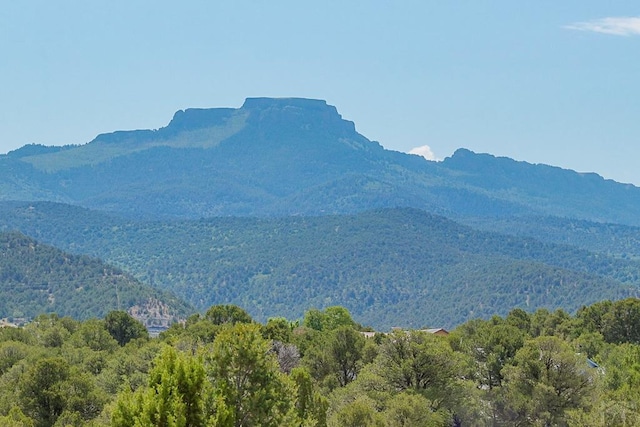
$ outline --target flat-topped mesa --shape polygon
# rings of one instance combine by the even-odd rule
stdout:
[[[291,107],[302,108],[306,110],[324,110],[328,109],[337,114],[336,108],[327,104],[325,100],[301,98],[279,98],[257,97],[250,97],[245,99],[242,109],[257,109],[280,108]]]
[[[256,98],[247,98],[241,108],[191,108],[177,111],[168,125],[157,130],[146,130],[118,131],[99,135],[91,142],[110,143],[136,143],[145,142],[157,139],[165,139],[186,132],[215,127],[223,127],[229,125],[231,121],[242,116],[251,122],[260,126],[264,125],[315,132],[328,132],[336,136],[351,136],[355,132],[355,124],[342,118],[335,106],[329,105],[323,100],[299,98],[274,98],[258,97]]]
[[[275,116],[283,116],[287,118],[294,116],[305,116],[306,118],[321,117],[325,122],[327,118],[343,120],[335,107],[327,105],[326,101],[322,100],[298,98],[275,98],[257,97],[255,98],[247,98],[240,109],[228,108],[212,108],[208,109],[194,108],[177,111],[168,126],[161,130],[174,131],[192,130],[223,125],[231,117],[236,114],[248,114],[253,115],[260,119],[271,118]]]
[[[342,118],[335,106],[329,105],[324,100],[300,98],[270,98],[261,97],[257,98],[247,98],[240,110],[249,111],[251,120],[274,121],[282,125],[288,124],[299,129],[301,127],[309,131],[337,133],[349,136],[356,132],[354,123]]]

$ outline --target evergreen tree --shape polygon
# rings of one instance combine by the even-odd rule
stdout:
[[[113,427],[126,427],[135,425],[141,427],[206,427],[212,408],[206,401],[211,392],[207,382],[204,367],[199,357],[185,355],[167,346],[156,359],[154,366],[149,375],[148,387],[135,393],[125,393],[119,400],[113,415],[112,422]]]
[[[148,332],[142,323],[131,316],[125,311],[120,310],[118,311],[112,311],[107,314],[105,318],[105,326],[110,335],[117,341],[120,346],[123,346],[133,339],[142,338],[148,338]]]
[[[211,351],[206,353],[205,359],[209,376],[212,382],[219,410],[216,414],[216,425],[223,427],[254,427],[284,426],[293,408],[293,386],[284,375],[280,373],[275,357],[270,350],[269,342],[262,337],[260,324],[238,323],[228,327],[219,333],[212,346]]]

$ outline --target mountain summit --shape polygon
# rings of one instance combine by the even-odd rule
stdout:
[[[184,147],[200,146],[206,148],[216,144],[247,128],[254,130],[260,129],[276,139],[288,134],[296,135],[300,132],[332,135],[336,137],[351,137],[356,133],[354,123],[343,119],[335,107],[321,100],[298,98],[247,98],[241,108],[215,108],[205,109],[195,108],[177,111],[167,126],[156,130],[121,131],[99,135],[91,144],[126,142],[146,143],[152,145],[178,146],[182,142]]]
[[[543,165],[534,165],[461,149],[441,163],[428,161],[418,156],[387,150],[357,132],[353,122],[343,119],[335,107],[321,100],[294,98],[248,98],[240,108],[187,109],[176,112],[167,126],[156,130],[119,131],[100,135],[85,145],[60,147],[27,146],[0,157],[0,200],[43,200],[64,202],[136,217],[159,218],[194,218],[216,216],[271,216],[352,213],[376,208],[413,207],[453,217],[468,216],[490,217],[525,214],[555,215],[601,221],[640,224],[640,188],[605,180],[594,174],[583,174]]]

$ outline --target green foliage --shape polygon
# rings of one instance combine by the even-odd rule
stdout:
[[[425,427],[446,426],[450,425],[450,419],[444,412],[433,412],[429,410],[430,406],[430,402],[420,394],[412,393],[397,393],[387,403],[384,415],[387,421],[386,425],[389,427],[402,427],[406,426],[421,427]]]
[[[603,301],[580,309],[577,314],[577,318],[582,324],[585,329],[590,332],[597,332],[601,334],[606,342],[613,343],[633,343],[640,344],[640,300],[633,298],[616,301]]]
[[[13,407],[6,416],[0,416],[0,425],[7,427],[35,427],[33,420],[29,418],[21,411],[19,407]]]
[[[95,418],[99,413],[105,401],[104,395],[96,389],[90,375],[70,365],[68,361],[60,357],[41,358],[35,362],[22,378],[19,384],[19,396],[23,411],[32,418],[37,426],[52,426],[65,411],[76,414],[83,420]]]
[[[160,350],[159,342],[146,342],[138,347],[135,341],[122,348],[118,348],[115,352],[107,355],[104,362],[104,365],[96,379],[97,384],[110,395],[114,395],[124,388],[131,390],[135,390],[148,384],[147,376],[153,362]]]
[[[303,322],[303,326],[319,331],[323,331],[325,315],[321,310],[315,309],[309,309],[305,314]]]
[[[358,326],[353,320],[350,313],[346,308],[339,306],[326,307],[323,311],[316,309],[311,309],[306,312],[303,321],[303,325],[310,328],[321,331],[325,330],[330,331],[342,327],[356,327]]]
[[[431,402],[421,394],[413,390],[398,390],[385,378],[380,373],[379,366],[369,365],[362,370],[357,379],[345,387],[335,390],[331,395],[331,405],[328,411],[328,425],[337,425],[341,423],[371,425],[402,426],[406,425],[447,426],[452,424],[451,414],[445,409],[434,410]]]
[[[33,344],[36,342],[36,338],[25,328],[0,327],[0,342],[11,341],[21,342],[27,344]]]
[[[527,312],[520,308],[517,308],[510,311],[506,317],[505,322],[509,325],[516,327],[521,330],[525,332],[530,331],[531,325],[531,318]]]
[[[262,334],[265,339],[276,340],[281,342],[286,343],[290,342],[292,338],[292,326],[286,318],[282,317],[275,318],[270,318],[267,322],[262,330]]]
[[[71,344],[77,347],[87,347],[96,351],[104,351],[111,352],[115,350],[118,345],[117,341],[112,336],[107,330],[104,321],[96,319],[89,319],[83,323],[74,333],[69,340]]]
[[[542,306],[552,311],[562,307],[569,314],[581,306],[605,299],[618,299],[633,295],[640,280],[640,262],[574,248],[569,246],[543,243],[530,239],[480,232],[452,221],[417,210],[391,209],[341,216],[273,218],[210,218],[205,220],[150,222],[116,219],[99,213],[61,205],[43,204],[25,205],[2,212],[0,203],[0,225],[19,229],[41,240],[73,252],[98,256],[132,273],[139,279],[156,287],[171,290],[203,310],[220,301],[241,306],[262,322],[271,317],[302,318],[307,307],[317,307],[326,314],[325,307],[344,305],[358,322],[379,328],[437,326],[450,327],[476,317],[488,318],[494,314],[506,315],[510,307],[533,311]],[[118,307],[113,291],[112,303],[101,315]],[[69,297],[77,298],[81,291]]]
[[[592,359],[597,357],[601,353],[605,347],[605,342],[603,336],[598,332],[585,332],[572,341],[573,346],[577,352],[584,355],[588,358]]]
[[[625,343],[618,346],[611,347],[607,353],[602,358],[607,367],[604,381],[606,390],[617,397],[626,400],[637,402],[640,398],[640,345]]]
[[[28,356],[30,349],[28,345],[21,342],[11,341],[0,342],[0,375],[4,374],[13,366],[18,362],[24,359]]]
[[[361,366],[360,361],[363,356],[363,351],[365,340],[361,334],[350,327],[346,326],[342,326],[332,330],[327,345],[327,349],[329,353],[339,385],[344,386],[355,379]]]
[[[188,306],[167,293],[158,291],[140,282],[122,271],[93,258],[68,254],[57,249],[37,242],[21,234],[14,232],[0,232],[0,317],[34,317],[39,314],[55,312],[63,316],[71,316],[77,319],[86,319],[92,317],[102,317],[121,304],[126,307],[144,306],[150,301],[164,300],[174,315],[184,314],[189,310]],[[52,331],[52,346],[62,338]]]
[[[20,384],[20,396],[24,412],[35,420],[37,426],[52,426],[67,406],[67,382],[70,378],[70,367],[67,361],[59,357],[42,359],[36,362],[26,373]]]
[[[307,370],[303,368],[294,368],[291,372],[291,378],[295,385],[297,390],[297,394],[295,402],[295,411],[299,420],[302,420],[304,425],[311,425],[319,427],[323,427],[327,425],[326,414],[328,407],[328,400],[317,391],[314,388],[311,376]]]
[[[198,313],[188,318],[185,324],[177,323],[172,324],[168,330],[164,331],[160,334],[163,339],[178,343],[184,348],[196,346],[200,343],[210,343],[214,341],[215,337],[220,330],[222,326],[213,324],[212,322],[200,316]]]
[[[355,379],[361,367],[361,361],[365,344],[365,339],[361,334],[350,327],[343,326],[316,337],[317,338],[305,352],[305,363],[314,378],[330,389],[340,386],[344,386]]]
[[[453,348],[470,356],[474,361],[473,376],[477,379],[478,387],[491,389],[502,386],[503,376],[502,371],[505,366],[512,363],[516,353],[524,345],[525,337],[523,330],[508,324],[509,316],[506,321],[497,324],[487,321],[480,321],[468,322],[457,329],[449,338]]]
[[[602,334],[607,342],[618,343],[626,342],[640,344],[640,300],[633,298],[623,300],[614,302],[610,311],[607,312],[603,318],[603,325]]]
[[[86,420],[82,418],[81,414],[77,412],[73,412],[65,411],[59,416],[54,425],[54,427],[84,427],[86,424]]]
[[[530,331],[532,336],[557,336],[565,338],[568,338],[573,327],[572,323],[573,321],[569,314],[563,310],[559,309],[552,313],[544,308],[536,310],[531,317]]]
[[[345,405],[328,420],[328,427],[385,427],[384,418],[380,414],[376,412],[373,401],[365,397],[359,397],[352,402]]]
[[[640,228],[613,222],[579,220],[575,217],[560,217],[524,215],[504,218],[465,219],[465,223],[477,228],[499,232],[505,234],[532,238],[548,243],[570,244],[576,247],[597,253],[612,255],[621,259],[637,259],[640,255]]]
[[[148,338],[148,333],[143,324],[132,317],[124,311],[110,311],[105,318],[105,326],[110,335],[117,341],[120,346],[123,346],[133,339],[144,338]]]
[[[416,392],[422,395],[430,401],[430,409],[436,411],[441,408],[448,408],[452,410],[460,396],[459,384],[457,380],[460,376],[461,358],[452,350],[447,341],[433,335],[419,331],[395,331],[381,344],[379,354],[374,363],[380,376],[386,380],[395,390],[404,390]]]
[[[223,409],[216,414],[216,420],[219,426],[275,426],[281,426],[293,406],[289,389],[291,385],[280,373],[274,357],[269,351],[268,342],[262,338],[259,325],[247,323],[238,323],[221,331],[215,339],[210,352],[205,352],[205,361],[214,389],[216,401]]]
[[[223,322],[217,326],[203,316],[192,316],[186,324],[159,338],[133,339],[121,347],[107,330],[107,320],[76,321],[54,315],[39,315],[30,325],[10,331],[0,328],[0,425],[23,427],[65,426],[234,426],[322,427],[329,426],[386,426],[515,425],[606,426],[635,425],[640,418],[640,345],[633,343],[607,343],[601,334],[588,329],[601,318],[614,319],[616,303],[601,303],[582,309],[577,316],[541,310],[531,315],[515,310],[505,317],[469,321],[454,330],[445,338],[424,331],[398,330],[368,340],[351,325],[318,330],[303,326],[291,331],[292,324],[284,318],[270,320],[270,328],[255,322]],[[216,330],[209,341],[199,340],[200,327],[207,324]],[[290,332],[291,341],[287,343],[267,336]],[[586,362],[589,355],[599,366]]]
[[[243,323],[251,323],[254,321],[249,314],[243,309],[235,305],[214,305],[208,309],[205,315],[205,319],[216,325]]]
[[[546,425],[561,425],[565,420],[565,411],[572,409],[580,409],[586,407],[593,387],[593,373],[588,370],[585,358],[577,356],[565,342],[556,337],[542,336],[529,341],[515,355],[515,366],[508,367],[505,376],[508,381],[504,394],[506,415],[514,424],[532,425],[531,420],[539,420]]]
[[[208,412],[212,409],[205,400],[211,392],[205,374],[204,366],[200,358],[188,357],[179,353],[171,347],[165,347],[161,354],[156,358],[153,369],[149,372],[149,383],[147,389],[141,389],[133,395],[125,392],[118,401],[112,417],[112,425],[116,427],[140,426],[195,427],[206,426],[209,418],[212,414]]]

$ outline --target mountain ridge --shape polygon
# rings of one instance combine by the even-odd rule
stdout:
[[[0,202],[0,229],[16,229],[68,251],[99,257],[132,273],[139,279],[162,289],[170,289],[202,310],[213,304],[230,302],[244,306],[255,318],[263,320],[276,314],[296,318],[302,315],[295,307],[344,305],[362,322],[377,327],[442,325],[451,326],[477,316],[506,315],[503,309],[517,307],[533,310],[538,307],[563,308],[570,311],[602,299],[613,299],[637,295],[640,282],[640,260],[625,259],[563,245],[543,243],[529,237],[523,238],[478,231],[445,218],[410,208],[377,210],[350,215],[274,218],[229,217],[194,220],[138,222],[68,205],[46,203]]]
[[[452,324],[474,316],[489,316],[499,311],[500,303],[508,300],[511,306],[576,308],[600,299],[636,295],[640,277],[640,232],[633,226],[640,226],[640,188],[552,166],[534,164],[460,149],[440,163],[388,149],[358,133],[354,123],[342,118],[337,109],[321,100],[250,98],[239,108],[178,110],[167,126],[156,130],[121,131],[100,135],[86,145],[57,148],[27,146],[0,158],[0,229],[14,226],[26,234],[71,251],[99,257],[128,270],[148,284],[177,292],[201,309],[210,304],[232,302],[248,308],[258,318],[276,313],[301,314],[285,311],[300,301],[316,306],[345,305],[365,323],[388,326],[400,321],[418,322],[421,311],[428,307],[432,324]],[[564,224],[572,224],[574,232],[563,232]]]
[[[354,123],[341,117],[337,109],[324,101],[299,98],[248,98],[240,108],[189,109],[177,111],[167,126],[156,130],[119,131],[100,135],[87,144],[56,149],[39,146],[28,146],[0,157],[0,200],[50,200],[118,213],[132,217],[159,218],[194,218],[214,216],[274,216],[354,213],[376,208],[411,207],[451,217],[496,217],[536,214],[640,226],[640,188],[607,180],[595,174],[582,174],[562,168],[528,163],[460,149],[440,163],[417,156],[388,150],[357,132]]]

